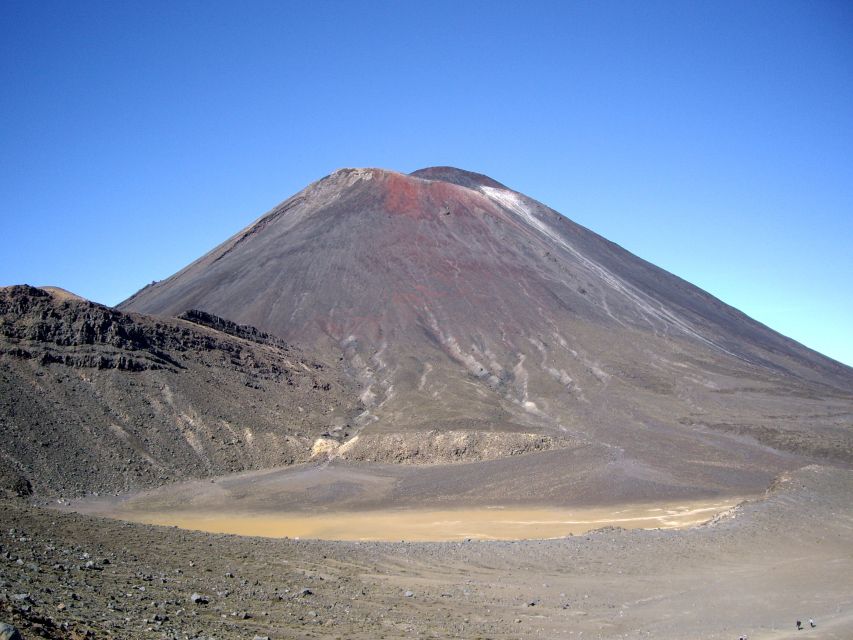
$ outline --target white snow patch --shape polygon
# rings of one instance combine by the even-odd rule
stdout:
[[[564,369],[558,369],[549,365],[547,361],[548,359],[548,350],[545,344],[540,340],[536,338],[529,338],[530,342],[535,346],[542,356],[541,367],[548,375],[559,382],[570,391],[574,381]]]
[[[427,378],[428,374],[432,371],[433,367],[430,363],[424,363],[424,370],[420,378],[418,385],[418,390],[422,391],[425,385]]]
[[[614,290],[620,293],[639,307],[647,315],[679,329],[683,332],[727,354],[740,359],[742,358],[720,346],[699,333],[686,322],[662,307],[653,306],[648,296],[620,279],[608,270],[582,254],[550,227],[535,216],[519,195],[506,189],[484,186],[479,186],[480,191],[504,208],[516,214],[529,225],[572,254],[582,266],[599,277]],[[606,313],[612,316],[607,308]]]
[[[447,350],[450,355],[464,366],[474,376],[480,378],[494,378],[497,382],[497,378],[491,374],[476,358],[469,353],[464,352],[459,345],[455,337],[449,333],[445,334],[434,315],[431,311],[427,309],[427,317],[429,325],[438,338],[440,342]]]
[[[529,376],[523,365],[526,358],[525,354],[519,354],[519,361],[513,369],[513,375],[520,388],[521,400],[523,403],[527,401],[528,397],[528,382]]]
[[[595,376],[601,381],[605,381],[610,378],[610,374],[609,374],[604,371],[597,365],[593,365],[589,368]]]
[[[372,389],[372,385],[369,385],[359,396],[361,401],[364,405],[369,407],[372,406],[376,399],[376,393]]]

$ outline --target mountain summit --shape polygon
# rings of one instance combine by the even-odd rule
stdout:
[[[853,371],[777,333],[685,281],[637,257],[542,204],[483,175],[450,167],[433,167],[406,174],[380,169],[341,169],[303,189],[176,274],[143,289],[120,305],[120,309],[171,317],[195,308],[259,329],[341,360],[360,386],[365,410],[353,429],[361,438],[449,431],[537,433],[568,438],[601,451],[610,478],[642,483],[738,485],[762,482],[787,465],[790,457],[831,456],[850,460]]]

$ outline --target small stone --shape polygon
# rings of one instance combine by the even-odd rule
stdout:
[[[304,588],[299,591],[298,595],[303,597],[305,596],[312,595],[313,593],[310,589],[306,588]]]
[[[22,636],[19,630],[15,627],[9,624],[0,621],[0,640],[23,640]]]
[[[205,597],[197,593],[193,593],[190,597],[191,603],[199,605],[208,604],[209,600]]]
[[[405,597],[410,598],[414,596],[414,594],[412,591],[408,591],[408,589],[404,594]]]

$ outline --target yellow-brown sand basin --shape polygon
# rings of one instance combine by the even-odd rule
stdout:
[[[375,541],[433,541],[471,539],[509,540],[553,538],[582,533],[608,526],[630,529],[681,528],[702,523],[737,504],[740,499],[729,499],[724,501],[680,504],[663,506],[639,505],[618,507],[573,509],[496,507],[452,510],[391,510],[303,514],[297,513],[258,514],[181,512],[113,512],[112,517],[149,524],[165,525],[210,532],[253,536]]]

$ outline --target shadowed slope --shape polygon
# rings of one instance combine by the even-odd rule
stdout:
[[[187,320],[162,320],[121,312],[80,299],[25,286],[0,288],[0,450],[3,462],[0,472],[0,491],[69,496],[86,492],[128,490],[160,485],[167,481],[282,465],[310,460],[312,443],[324,431],[347,423],[361,409],[354,391],[335,366],[305,356],[300,350],[275,337],[204,314],[187,314]]]

